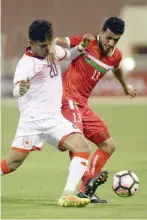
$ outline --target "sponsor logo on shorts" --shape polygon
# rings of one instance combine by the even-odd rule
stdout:
[[[25,148],[29,148],[31,146],[32,142],[32,141],[31,137],[27,137],[29,136],[23,138],[23,144]]]

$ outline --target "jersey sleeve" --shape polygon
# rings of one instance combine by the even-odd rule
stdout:
[[[74,47],[70,49],[65,49],[60,46],[57,46],[56,44],[56,54],[58,61],[64,61],[62,60],[66,61],[70,61],[70,62],[75,59],[82,54],[81,53],[80,51],[79,51],[77,46]]]
[[[69,48],[72,47],[76,46],[81,42],[83,37],[81,36],[72,36],[70,37],[66,37],[67,43]]]
[[[31,79],[35,74],[35,69],[34,65],[33,60],[32,58],[28,59],[30,58],[24,58],[22,57],[20,61],[19,61],[17,66],[16,69],[13,82],[14,84],[15,85],[22,80],[27,80],[27,78]]]
[[[122,54],[119,50],[118,52],[116,61],[116,65],[115,63],[114,68],[116,68],[116,69],[120,67],[120,65],[122,58]]]
[[[60,46],[56,45],[56,55],[58,60],[60,61],[64,60],[67,56],[67,50]]]

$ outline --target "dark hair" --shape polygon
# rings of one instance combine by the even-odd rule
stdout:
[[[51,23],[48,21],[41,19],[39,20],[35,20],[29,27],[29,39],[33,41],[42,41],[40,42],[47,40],[52,40],[53,36],[53,34],[52,23]]]
[[[115,34],[122,34],[124,33],[125,23],[123,20],[117,17],[111,17],[107,19],[104,24],[102,30],[105,31],[108,29]]]

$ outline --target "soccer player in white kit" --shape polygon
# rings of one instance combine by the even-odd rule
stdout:
[[[23,162],[31,150],[40,150],[45,142],[46,141],[50,144],[62,150],[69,150],[73,152],[74,156],[69,167],[69,174],[64,191],[58,202],[59,206],[86,206],[91,200],[80,198],[74,195],[76,187],[87,168],[90,151],[88,144],[80,130],[77,128],[70,122],[62,116],[61,111],[62,87],[61,71],[59,65],[60,60],[73,60],[84,51],[86,47],[92,39],[92,35],[85,35],[81,43],[70,51],[66,50],[59,46],[53,46],[53,35],[52,24],[45,20],[36,20],[29,26],[29,39],[30,47],[27,48],[25,53],[18,63],[15,73],[14,80],[14,88],[13,92],[14,96],[18,98],[18,104],[20,112],[20,118],[15,137],[12,144],[11,149],[6,159],[1,161],[1,175],[8,174],[16,170]],[[54,58],[53,55],[53,50],[54,52]]]

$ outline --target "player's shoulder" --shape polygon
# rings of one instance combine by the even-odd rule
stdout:
[[[115,49],[113,56],[117,59],[122,59],[122,53],[116,46]]]
[[[115,46],[114,51],[110,57],[109,58],[110,61],[113,67],[114,66],[116,68],[118,68],[120,65],[120,63],[122,59],[122,55],[121,51],[117,48]]]
[[[81,41],[83,37],[83,36],[78,35],[80,36],[73,35],[73,36],[66,38],[68,46],[71,47],[73,47],[79,44]]]
[[[22,68],[27,66],[28,68],[28,66],[31,67],[32,66],[33,68],[33,57],[30,57],[25,54],[20,58],[20,60],[18,62],[17,67],[22,67]]]
[[[43,63],[41,62],[44,61],[37,58],[30,56],[28,56],[25,52],[24,54],[18,62],[17,66],[16,67],[16,71],[20,71],[20,70],[24,72],[31,71],[29,72],[34,72],[36,73],[41,71],[43,67]]]
[[[69,38],[82,39],[83,37],[83,35],[73,35],[70,37]]]
[[[20,62],[21,64],[25,63],[29,63],[27,64],[33,66],[35,64],[41,64],[47,61],[46,60],[45,58],[42,58],[33,54],[31,51],[31,47],[27,47],[25,52],[21,59],[20,58]]]

